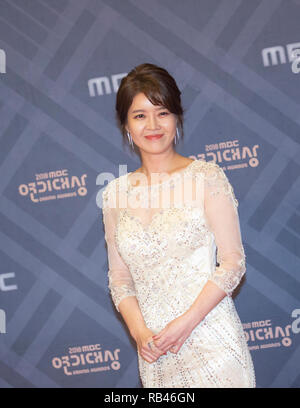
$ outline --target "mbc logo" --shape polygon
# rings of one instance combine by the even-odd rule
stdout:
[[[300,42],[296,43],[291,43],[286,45],[286,47],[280,46],[276,46],[263,49],[262,52],[263,66],[270,66],[270,61],[272,65],[284,64],[288,62],[292,62],[292,69],[293,73],[300,73]]]
[[[127,75],[127,73],[119,73],[121,74],[116,74],[111,76],[110,78],[105,76],[90,79],[88,82],[89,95],[93,97],[96,96],[106,94],[111,94],[113,89],[114,92],[118,92],[119,82],[117,82]]]
[[[15,273],[11,272],[12,273],[1,273],[0,276],[0,292],[2,291],[6,291],[17,290],[18,286],[13,284],[9,285],[7,284],[6,280],[15,277]],[[6,314],[4,310],[0,308],[0,334],[2,333],[6,333]]]
[[[2,49],[0,49],[0,73],[6,73],[6,54],[4,50]]]

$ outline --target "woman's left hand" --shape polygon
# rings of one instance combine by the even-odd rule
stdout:
[[[166,325],[164,329],[157,334],[158,335],[153,336],[154,343],[157,347],[165,352],[169,351],[176,354],[184,343],[191,333],[193,329],[191,325],[187,319],[187,315],[181,315],[170,322]]]

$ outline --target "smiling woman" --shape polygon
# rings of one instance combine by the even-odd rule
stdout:
[[[153,141],[164,135],[164,140],[161,140],[166,147],[173,139],[173,149],[180,138],[183,139],[184,135],[183,128],[183,110],[180,97],[181,92],[172,76],[164,69],[151,64],[142,64],[136,67],[121,81],[116,100],[116,104],[117,120],[125,143],[129,142],[133,151],[139,155],[142,161],[141,150],[150,148],[149,144],[144,144],[148,140]]]
[[[153,134],[144,136],[147,140],[156,140],[161,138],[164,134],[159,123],[161,118],[166,117],[171,114],[166,108],[162,107],[155,108],[154,105],[150,106],[149,109],[134,109],[135,106],[142,106],[149,105],[149,101],[151,103],[142,92],[134,97],[131,107],[129,111],[129,117],[133,119],[131,128],[137,125],[136,119],[137,120],[146,122],[146,120],[153,121],[153,127],[160,127],[160,133]],[[164,120],[161,124],[165,126],[168,124]],[[126,128],[129,133],[129,124],[127,124]],[[143,112],[138,114],[136,115],[137,112]],[[155,123],[156,120],[158,123]]]
[[[241,322],[238,316],[231,296],[245,272],[245,255],[241,238],[236,198],[233,189],[221,167],[215,163],[191,159],[178,154],[174,149],[176,136],[183,133],[182,124],[183,110],[181,106],[180,93],[175,81],[167,71],[152,64],[142,64],[131,71],[122,81],[118,92],[116,105],[118,121],[123,136],[140,154],[141,168],[111,181],[103,191],[103,217],[109,264],[108,276],[110,292],[117,311],[121,313],[137,346],[139,369],[143,386],[155,388],[255,387],[254,369]],[[131,181],[138,179],[151,180],[153,175],[168,174],[167,178],[158,183],[143,182],[137,185]]]
[[[161,151],[161,149],[168,148],[172,143],[176,129],[177,122],[176,115],[172,113],[164,107],[157,107],[151,103],[144,93],[139,93],[134,97],[128,112],[127,122],[125,126],[126,131],[130,134],[136,146],[140,149],[141,153],[155,151]],[[159,140],[159,143],[148,143],[151,142],[155,142]]]

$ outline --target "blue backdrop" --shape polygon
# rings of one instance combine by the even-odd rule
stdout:
[[[175,78],[181,90],[185,116],[185,139],[176,150],[182,155],[216,161],[226,172],[238,199],[242,234],[247,264],[246,278],[235,300],[255,366],[258,387],[300,387],[300,284],[299,267],[300,239],[299,150],[300,68],[299,54],[292,51],[300,48],[300,0],[0,0],[0,195],[0,258],[0,387],[140,387],[135,344],[111,300],[107,285],[107,260],[100,197],[107,180],[138,168],[139,160],[123,143],[115,121],[115,97],[121,78],[139,63],[150,62],[166,68]]]

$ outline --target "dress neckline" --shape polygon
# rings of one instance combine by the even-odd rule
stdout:
[[[149,188],[159,188],[167,184],[172,182],[172,183],[178,178],[179,178],[189,170],[197,161],[199,160],[195,159],[191,162],[181,170],[173,173],[171,175],[168,179],[159,183],[147,185],[135,186],[132,185],[129,180],[129,175],[133,173],[134,172],[131,172],[127,173],[127,184],[128,188],[135,190],[137,189],[141,190]]]

